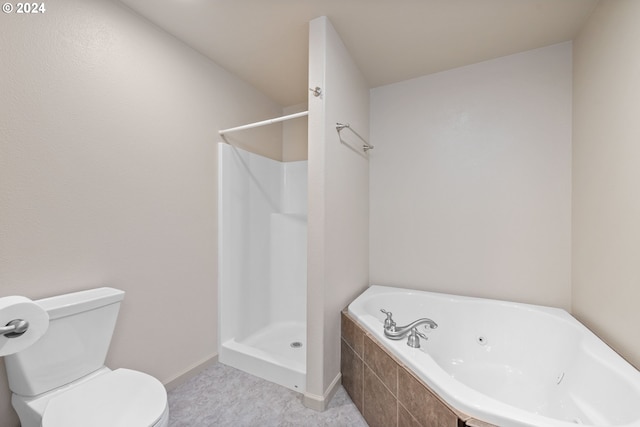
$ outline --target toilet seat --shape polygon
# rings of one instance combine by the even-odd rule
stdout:
[[[165,388],[157,379],[144,373],[127,369],[116,369],[77,386],[60,395],[53,398],[48,404],[42,417],[42,427],[150,427],[155,425],[163,415],[167,408],[167,397]]]

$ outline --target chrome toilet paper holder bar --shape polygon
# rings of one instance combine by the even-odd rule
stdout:
[[[0,335],[3,335],[8,338],[13,338],[18,337],[22,335],[27,331],[29,326],[29,322],[25,320],[21,319],[14,319],[6,324],[4,327],[0,327]]]

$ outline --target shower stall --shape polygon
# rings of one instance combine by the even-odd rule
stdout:
[[[305,392],[306,370],[307,200],[307,161],[279,162],[224,143],[218,144],[219,273],[219,361],[257,376],[300,392]]]

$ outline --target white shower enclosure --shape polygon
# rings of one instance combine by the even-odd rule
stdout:
[[[219,274],[218,314],[219,334],[219,358],[220,362],[297,391],[304,392],[306,377],[307,205],[307,161],[279,162],[220,142],[218,146]]]

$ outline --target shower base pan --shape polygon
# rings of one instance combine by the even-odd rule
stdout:
[[[306,326],[304,322],[280,322],[270,324],[259,330],[242,340],[238,341],[231,339],[222,343],[218,360],[222,363],[301,393],[305,391],[306,379]]]

